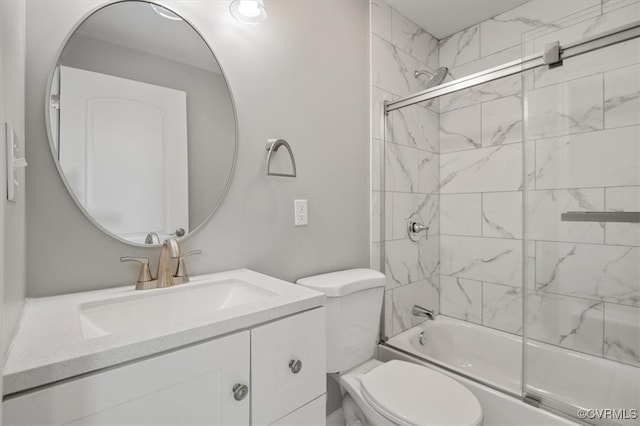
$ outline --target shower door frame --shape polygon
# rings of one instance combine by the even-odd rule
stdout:
[[[632,24],[626,25],[580,41],[559,47],[557,60],[550,62],[546,60],[547,52],[532,55],[516,60],[464,77],[442,84],[433,88],[421,91],[392,102],[386,102],[384,106],[384,116],[395,110],[410,106],[462,90],[484,83],[544,66],[558,64],[567,59],[640,37],[640,20]]]
[[[381,126],[382,144],[380,152],[381,208],[380,235],[385,235],[385,172],[387,117],[391,112],[485,83],[545,66],[561,66],[564,60],[640,37],[640,20],[631,24],[625,25],[579,41],[562,46],[557,43],[549,43],[545,52],[531,55],[464,77],[415,93],[394,101],[385,101],[381,113]],[[564,402],[546,398],[542,395],[527,391],[526,370],[526,358],[527,330],[524,326],[527,311],[526,292],[523,292],[523,306],[522,313],[523,329],[522,342],[521,394],[517,396],[527,403],[536,407],[542,407],[559,415],[575,420],[576,416],[572,415],[579,407]],[[526,232],[523,232],[523,254],[522,259],[523,289],[527,286],[526,266],[528,257],[527,248],[528,237]],[[380,242],[380,271],[385,274],[385,242],[383,238]],[[523,197],[527,192],[526,167],[523,167]],[[523,208],[523,228],[527,223],[527,209]],[[381,342],[387,341],[386,331],[381,327]],[[470,379],[492,388],[494,387],[481,380],[469,377]],[[594,424],[611,425],[606,421],[595,421]],[[526,155],[523,150],[523,165],[526,161]],[[457,371],[452,372],[468,377]],[[522,143],[527,143],[524,137]]]

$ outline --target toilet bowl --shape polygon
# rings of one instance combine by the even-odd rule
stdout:
[[[368,269],[354,269],[303,278],[296,283],[322,292],[327,296],[326,310],[327,328],[327,371],[334,374],[343,389],[343,408],[347,426],[363,425],[382,426],[440,426],[455,425],[474,426],[482,424],[482,409],[477,399],[467,388],[448,376],[423,366],[402,361],[394,360],[384,363],[374,359],[377,344],[383,293],[386,280],[384,274]]]

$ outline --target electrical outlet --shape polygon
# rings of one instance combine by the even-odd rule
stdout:
[[[303,226],[308,225],[308,219],[307,200],[294,200],[294,220],[295,226]]]

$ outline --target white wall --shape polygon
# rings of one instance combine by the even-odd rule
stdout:
[[[5,286],[4,271],[4,243],[0,245],[0,306],[3,306],[2,314],[0,314],[0,354],[2,357],[0,372],[3,372],[5,361],[5,355],[4,334],[3,329],[4,325],[4,290]],[[6,174],[6,155],[3,149],[0,150],[0,187],[6,185]],[[3,22],[0,27],[0,75],[4,75],[4,49],[3,45],[4,37],[1,30],[4,26]],[[4,94],[3,85],[0,83],[0,126],[4,121]],[[0,209],[0,240],[4,242],[4,209]],[[0,3],[0,20],[4,15],[4,10]],[[0,404],[0,426],[2,423],[2,404]],[[0,381],[0,396],[3,392],[2,385],[2,381]],[[4,143],[3,136],[0,136],[2,143],[1,148]]]
[[[3,330],[1,355],[5,357],[8,346],[17,326],[25,300],[25,182],[24,170],[20,172],[20,184],[16,203],[8,203],[6,199],[5,121],[11,123],[17,135],[19,145],[23,153],[25,146],[25,119],[24,115],[25,65],[25,2],[22,0],[0,1],[1,36],[0,41],[2,46],[1,53],[2,59],[0,77],[0,124],[1,128],[0,161],[0,202],[3,206],[0,210],[0,239],[2,243],[0,259],[0,279],[4,285],[2,309]]]
[[[25,51],[25,0],[0,1],[0,201],[2,205],[0,212],[0,367],[3,367],[11,338],[15,331],[25,299],[25,214],[24,170],[20,176],[23,185],[18,192],[18,202],[14,204],[6,201],[6,187],[5,122],[10,122],[18,136],[18,142],[24,152],[24,87]],[[0,426],[2,423],[2,408],[0,403]],[[0,379],[0,396],[2,393],[2,384]]]
[[[263,25],[243,26],[230,17],[227,2],[173,1],[162,2],[192,21],[211,45],[228,76],[237,107],[239,123],[239,154],[230,190],[213,219],[201,232],[184,243],[184,249],[203,248],[203,255],[190,260],[193,274],[246,267],[281,278],[294,280],[302,276],[328,271],[369,265],[369,114],[368,1],[327,0],[298,2],[267,2],[269,17]],[[41,296],[94,289],[129,283],[136,278],[135,266],[120,264],[121,255],[149,256],[155,261],[159,250],[129,247],[103,234],[91,224],[77,208],[59,178],[49,150],[44,121],[44,103],[46,82],[64,38],[78,20],[105,1],[47,1],[29,0],[27,4],[27,68],[28,204],[28,295]],[[298,168],[298,179],[265,177],[266,140],[272,137],[286,138],[293,146]],[[293,227],[293,199],[309,199],[309,227]]]

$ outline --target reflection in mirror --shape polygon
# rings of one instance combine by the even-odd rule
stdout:
[[[232,97],[223,73],[210,48],[194,28],[175,13],[161,6],[141,1],[124,1],[103,7],[91,15],[76,28],[64,47],[53,75],[50,96],[49,121],[52,151],[67,187],[78,204],[91,220],[108,233],[128,242],[154,244],[171,235],[181,236],[195,230],[212,215],[223,196],[232,172],[236,149],[236,120]]]

